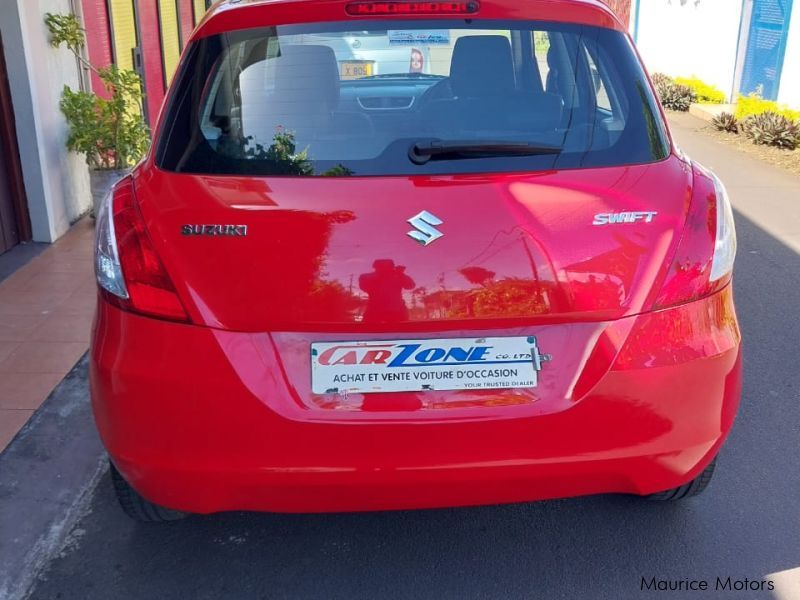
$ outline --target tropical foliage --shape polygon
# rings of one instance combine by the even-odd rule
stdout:
[[[694,93],[697,99],[696,101],[700,103],[723,104],[727,99],[725,93],[714,86],[706,83],[696,77],[682,78],[675,78],[675,84],[685,86],[691,89]]]
[[[96,74],[103,83],[107,92],[107,97],[101,97],[93,93],[64,87],[60,107],[66,118],[69,128],[67,146],[70,150],[84,154],[89,165],[98,169],[123,169],[131,166],[143,157],[150,144],[149,130],[142,117],[142,90],[140,77],[134,71],[119,69],[116,65],[100,68],[96,67],[84,59],[81,52],[85,44],[85,33],[75,15],[57,15],[48,13],[44,19],[50,33],[50,40],[53,47],[66,46],[82,64]]]
[[[653,74],[653,80],[660,102],[666,109],[684,112],[688,111],[691,104],[697,100],[695,92],[689,87],[678,83],[670,77],[660,73]]]
[[[742,128],[746,136],[756,144],[773,146],[790,150],[795,150],[800,144],[800,125],[780,114],[769,111],[747,117],[742,124]]]
[[[747,117],[760,114],[767,112],[775,113],[783,116],[792,121],[800,121],[800,110],[795,110],[773,101],[763,99],[758,94],[751,94],[746,96],[739,95],[736,106],[736,117],[740,120],[746,119]]]
[[[723,112],[712,119],[712,124],[717,130],[735,134],[739,132],[739,122],[735,115],[727,112]]]

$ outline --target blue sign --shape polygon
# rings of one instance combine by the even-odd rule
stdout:
[[[753,5],[740,88],[740,92],[745,95],[755,93],[768,100],[777,100],[783,66],[793,0],[753,0]]]

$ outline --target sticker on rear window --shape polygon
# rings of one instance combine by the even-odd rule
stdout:
[[[387,32],[390,44],[427,45],[446,45],[450,44],[450,30],[390,30]]]

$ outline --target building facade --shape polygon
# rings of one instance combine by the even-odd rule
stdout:
[[[25,241],[52,242],[65,233],[73,222],[87,212],[91,204],[89,171],[82,157],[66,150],[67,127],[59,107],[63,86],[103,93],[103,85],[90,71],[82,67],[69,50],[51,47],[44,19],[46,13],[75,14],[82,20],[87,34],[86,56],[98,67],[115,63],[124,68],[136,70],[141,76],[145,94],[144,115],[149,124],[154,123],[185,43],[207,8],[207,0],[1,0],[0,5],[0,254]]]
[[[167,88],[177,67],[181,52],[194,28],[206,11],[208,4],[207,0],[81,0],[80,4],[87,33],[87,44],[90,61],[94,64],[105,65],[113,62],[123,68],[137,71],[142,79],[145,99],[144,108],[146,121],[151,124],[156,120]],[[96,79],[91,83],[94,90],[102,90],[102,85]]]

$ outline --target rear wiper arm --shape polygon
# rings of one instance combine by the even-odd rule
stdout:
[[[412,162],[421,166],[432,160],[443,160],[498,156],[515,156],[561,154],[563,148],[555,146],[539,145],[525,142],[503,141],[447,141],[435,140],[414,143],[409,151],[409,157]]]

